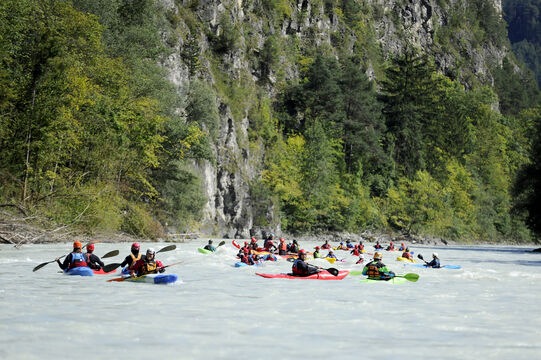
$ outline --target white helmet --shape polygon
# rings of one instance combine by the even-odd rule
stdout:
[[[155,251],[154,248],[148,248],[146,252],[147,254],[151,253],[149,254],[155,255]]]
[[[438,255],[439,254],[435,252],[431,254],[433,255],[432,256],[435,258],[439,258]]]

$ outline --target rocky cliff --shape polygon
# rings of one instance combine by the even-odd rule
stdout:
[[[254,222],[254,202],[251,185],[260,175],[265,155],[262,139],[250,137],[253,107],[261,106],[261,99],[272,99],[284,82],[297,80],[303,57],[309,48],[312,53],[323,48],[338,57],[354,53],[363,57],[369,78],[377,80],[384,61],[409,46],[420,49],[433,57],[440,71],[469,85],[475,82],[492,85],[491,69],[500,64],[508,51],[505,40],[495,38],[491,41],[479,41],[479,26],[472,31],[473,22],[466,12],[471,11],[465,0],[374,0],[341,2],[299,0],[295,1],[233,0],[187,0],[183,1],[163,0],[164,8],[178,17],[176,28],[178,42],[170,45],[175,49],[165,64],[180,96],[185,96],[193,78],[203,79],[215,88],[220,120],[219,132],[213,147],[215,162],[193,163],[194,167],[203,180],[207,200],[201,232],[231,236],[248,236],[251,229],[257,230],[261,225]],[[261,59],[270,39],[278,41],[278,55],[269,67],[261,67]],[[266,230],[279,231],[279,223],[274,215],[272,206],[268,206],[264,214]],[[477,1],[480,5],[492,7],[492,21],[501,21],[501,1]],[[248,93],[236,97],[222,87],[232,83]],[[193,58],[186,57],[186,49],[196,43]],[[290,48],[298,49],[296,54],[291,54]]]

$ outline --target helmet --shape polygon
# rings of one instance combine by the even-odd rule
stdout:
[[[432,256],[435,258],[439,258],[438,255],[439,254],[435,252],[431,254],[433,255]]]
[[[320,246],[316,246],[315,249],[318,250],[320,249]]]
[[[77,242],[76,240],[73,244],[73,248],[76,249],[82,249],[82,244],[81,242],[77,240]]]
[[[135,242],[131,245],[131,249],[134,250],[140,250],[140,244],[136,242]]]
[[[286,240],[283,238],[278,239],[281,241],[279,242],[283,242]]]
[[[90,244],[88,244],[87,247],[87,251],[90,252],[94,251],[95,247],[96,246],[92,243]]]
[[[379,252],[375,252],[374,255],[373,259],[374,258],[376,260],[381,260],[382,258],[382,254]]]
[[[148,254],[150,254],[155,255],[155,251],[154,248],[148,248],[146,252]]]
[[[211,240],[209,240],[208,243],[211,244],[214,242]]]
[[[256,243],[256,240],[253,236],[251,239],[251,243]]]
[[[300,249],[298,252],[299,257],[301,255],[307,255],[307,253],[304,249]]]
[[[340,245],[343,245],[345,243],[341,242],[340,241]]]

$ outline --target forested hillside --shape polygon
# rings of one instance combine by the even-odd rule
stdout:
[[[440,237],[457,241],[531,241],[540,230],[538,218],[539,176],[541,105],[536,79],[511,50],[499,3],[491,0],[407,1],[320,0],[168,1],[140,0],[5,0],[0,3],[0,199],[2,210],[16,208],[44,228],[69,227],[78,232],[122,232],[153,239],[171,231],[246,237],[263,230],[289,234],[360,233],[367,230]],[[511,14],[512,1],[505,2],[507,16]]]

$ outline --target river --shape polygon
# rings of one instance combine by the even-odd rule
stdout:
[[[384,252],[383,261],[397,273],[418,273],[419,281],[400,284],[360,283],[360,276],[349,276],[340,281],[269,279],[256,276],[255,272],[277,273],[290,271],[291,264],[283,260],[258,267],[234,268],[236,250],[229,241],[214,254],[204,256],[196,250],[208,240],[201,239],[177,245],[175,250],[158,254],[157,258],[167,264],[182,261],[166,270],[179,275],[181,282],[170,285],[156,285],[127,282],[106,282],[112,275],[85,277],[62,275],[54,262],[33,273],[34,266],[69,252],[71,244],[24,245],[20,250],[10,245],[0,245],[0,359],[47,359],[70,358],[117,359],[332,359],[533,359],[540,355],[541,312],[539,306],[541,291],[541,254],[528,252],[532,247],[492,246],[449,246],[445,247],[411,246],[412,251],[429,259],[436,250],[443,264],[457,264],[463,267],[459,270],[417,268],[395,260],[399,253]],[[97,243],[95,253],[99,256],[117,248],[121,252],[117,257],[103,260],[107,263],[120,262],[128,254],[130,243]],[[361,269],[346,252],[337,251],[338,255],[346,260],[332,265],[321,259],[309,261],[317,265],[342,269]],[[142,251],[150,246],[159,249],[171,243],[142,243]],[[308,251],[319,244],[301,243]]]

